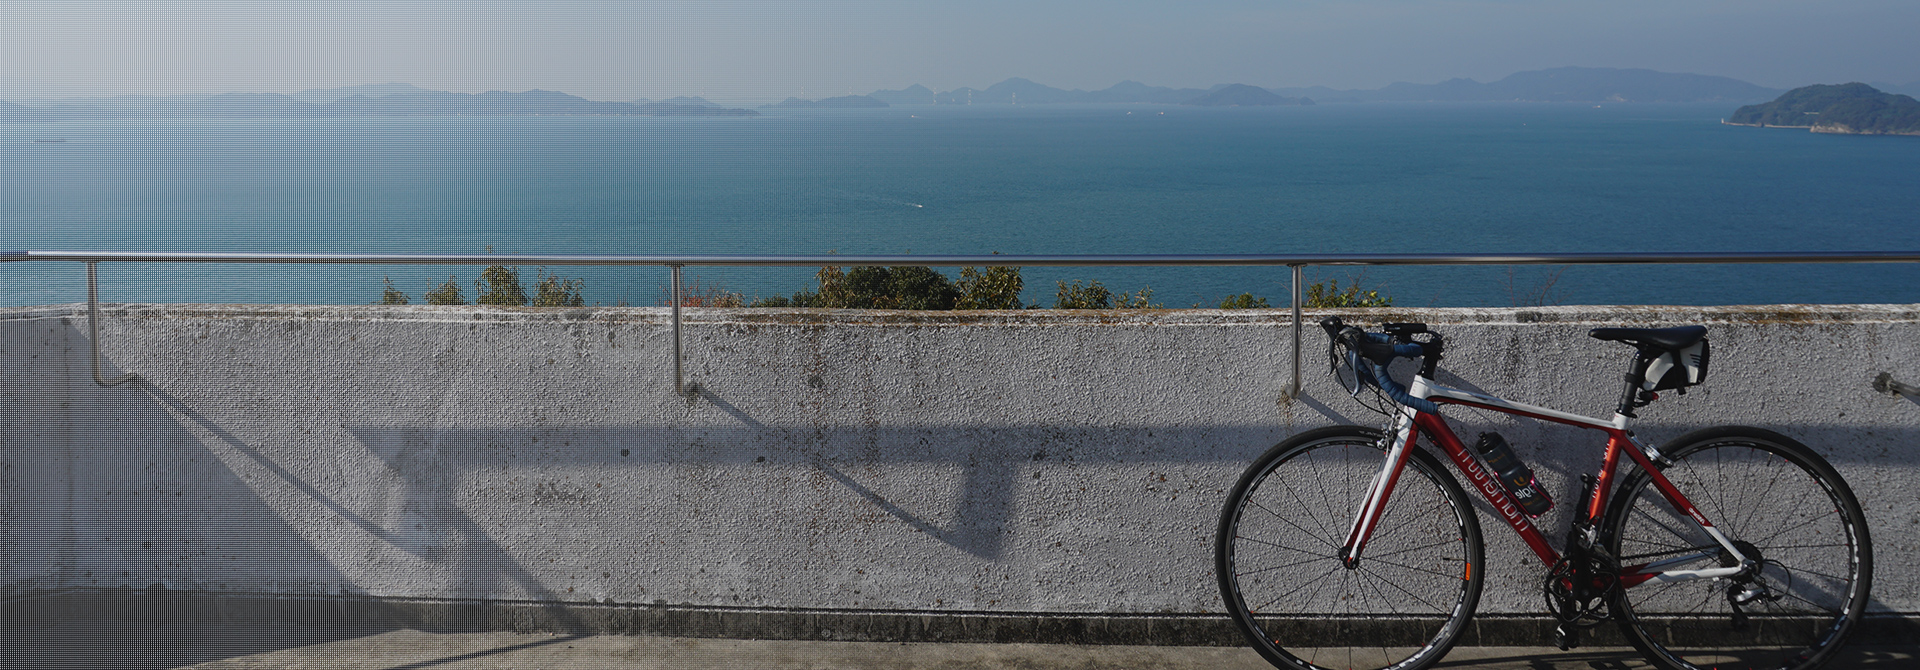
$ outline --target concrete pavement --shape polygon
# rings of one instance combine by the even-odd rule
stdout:
[[[719,668],[926,670],[1005,668],[1024,670],[1264,670],[1270,667],[1249,649],[1228,647],[1116,646],[776,641],[631,636],[500,633],[431,633],[413,630],[350,630],[276,626],[65,624],[51,627],[16,627],[0,636],[0,666],[8,668],[388,668],[393,669],[620,668],[633,670]],[[1621,670],[1648,667],[1631,648],[1593,648],[1562,652],[1549,648],[1507,647],[1456,647],[1440,667],[1500,670]],[[1920,667],[1920,646],[1851,646],[1830,668],[1888,669]]]

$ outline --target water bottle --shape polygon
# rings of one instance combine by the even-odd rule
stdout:
[[[1488,432],[1480,434],[1475,449],[1485,461],[1498,480],[1515,501],[1529,516],[1536,517],[1552,509],[1553,502],[1536,480],[1532,471],[1518,459],[1505,439],[1497,433]]]

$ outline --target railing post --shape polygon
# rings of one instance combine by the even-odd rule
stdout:
[[[1292,347],[1291,365],[1292,369],[1292,380],[1284,396],[1289,399],[1298,399],[1302,390],[1302,287],[1303,265],[1290,265],[1291,271]]]
[[[674,390],[676,394],[687,395],[687,388],[684,384],[682,342],[682,265],[671,265],[671,288],[670,292],[674,379]]]
[[[86,264],[87,276],[88,308],[88,325],[91,344],[93,377],[97,384],[104,387],[116,386],[138,378],[136,374],[129,373],[110,379],[105,378],[102,369],[100,347],[100,338],[98,325],[100,318],[97,285],[97,261],[88,261]]]
[[[1893,379],[1890,373],[1882,372],[1872,381],[1872,388],[1879,392],[1896,396],[1903,396],[1916,401],[1920,401],[1920,387],[1902,383]]]

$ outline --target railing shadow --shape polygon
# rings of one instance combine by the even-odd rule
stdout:
[[[263,502],[274,486],[297,492],[301,497],[358,531],[429,564],[438,564],[471,588],[493,593],[516,592],[519,597],[537,602],[556,602],[563,599],[517,562],[478,523],[454,503],[451,474],[428,467],[396,467],[404,480],[399,529],[380,524],[303,478],[180,399],[153,384],[139,380],[136,387],[190,433],[197,433],[200,442]],[[313,544],[301,531],[288,527],[277,541],[260,532],[229,539],[233,544]],[[339,559],[328,556],[346,547],[312,547],[314,558],[327,564]],[[542,614],[565,627],[575,616],[561,607]],[[344,596],[353,578],[338,573],[339,588]]]

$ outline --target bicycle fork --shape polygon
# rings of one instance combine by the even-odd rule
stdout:
[[[1395,415],[1392,429],[1384,439],[1390,440],[1382,468],[1371,481],[1366,498],[1358,511],[1339,555],[1343,565],[1350,570],[1358,568],[1362,551],[1381,515],[1402,471],[1415,437],[1414,411],[1402,408]]]

